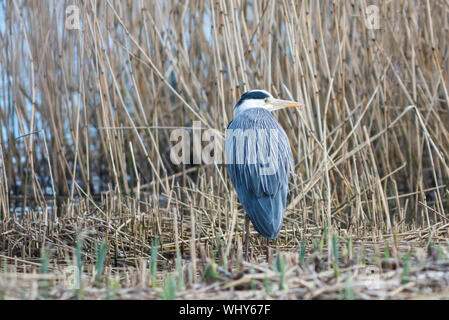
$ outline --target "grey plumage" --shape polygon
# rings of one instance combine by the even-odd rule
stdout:
[[[262,108],[252,108],[238,112],[228,127],[225,143],[226,166],[233,185],[244,209],[257,231],[267,238],[272,239],[278,236],[282,225],[288,192],[288,184],[292,162],[292,155],[287,135],[270,112]]]

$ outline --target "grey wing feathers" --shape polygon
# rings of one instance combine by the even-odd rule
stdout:
[[[288,190],[288,183],[292,161],[291,149],[286,135],[273,116],[267,111],[263,109],[251,109],[240,114],[231,122],[226,133],[225,148],[227,170],[242,205],[256,229],[265,237],[272,239],[276,237],[280,230],[286,205],[286,201]]]

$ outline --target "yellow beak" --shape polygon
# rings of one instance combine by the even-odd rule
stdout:
[[[267,109],[270,111],[279,110],[288,107],[302,107],[305,105],[302,103],[294,101],[277,99],[274,99],[267,103]]]

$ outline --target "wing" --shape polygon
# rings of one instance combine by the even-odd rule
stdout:
[[[255,109],[246,111],[234,119],[228,127],[225,143],[226,165],[233,185],[245,211],[248,215],[256,229],[264,236],[272,239],[277,236],[281,228],[288,190],[288,183],[292,158],[290,146],[286,135],[273,116],[267,111],[263,109]]]

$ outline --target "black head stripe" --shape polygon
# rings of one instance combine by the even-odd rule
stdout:
[[[268,94],[262,91],[254,90],[255,91],[250,91],[243,93],[240,99],[237,103],[235,107],[238,107],[243,101],[253,99],[259,99],[261,100],[270,97]]]
[[[241,101],[251,99],[264,99],[269,97],[270,96],[266,93],[262,91],[248,91],[243,94],[240,99]]]

